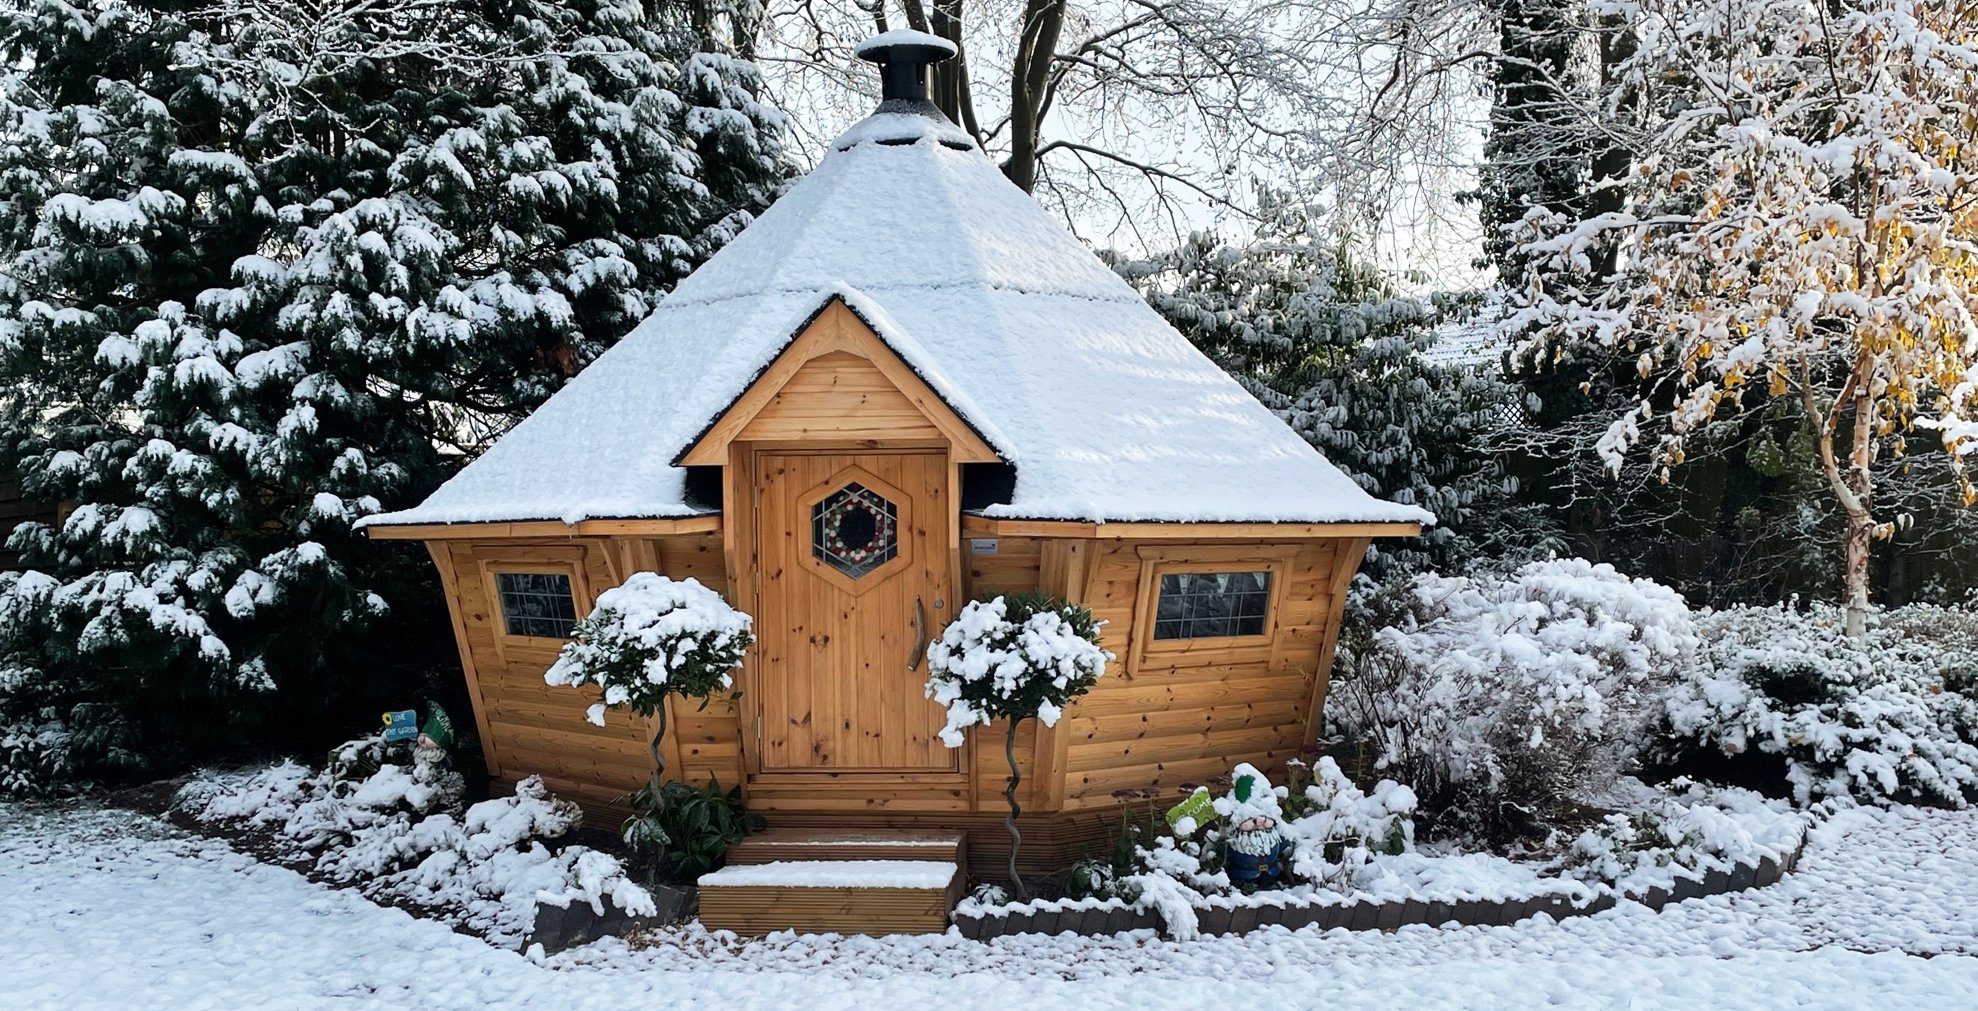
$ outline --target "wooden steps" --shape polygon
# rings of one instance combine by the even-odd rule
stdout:
[[[833,830],[811,831],[785,829],[752,836],[730,849],[728,866],[700,878],[699,886],[700,919],[706,928],[753,936],[778,931],[857,934],[938,933],[947,930],[951,911],[960,897],[961,836],[937,833],[878,830]]]
[[[957,833],[896,829],[786,829],[773,829],[750,836],[730,847],[726,856],[729,865],[809,860],[936,860],[957,862],[961,859],[962,837]]]

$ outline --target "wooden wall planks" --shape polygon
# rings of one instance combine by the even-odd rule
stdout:
[[[659,538],[599,538],[431,542],[452,605],[484,753],[491,776],[504,784],[538,773],[560,793],[614,819],[623,812],[623,798],[650,775],[649,725],[626,713],[609,713],[602,729],[589,723],[584,713],[594,699],[589,691],[547,686],[541,678],[556,656],[555,643],[506,636],[488,576],[507,567],[570,563],[576,567],[579,615],[589,612],[598,593],[620,582],[629,565],[651,561],[672,578],[695,578],[719,591],[727,581],[718,533]],[[740,727],[736,707],[725,701],[714,701],[704,712],[677,700],[669,710],[670,726],[666,750],[671,776],[702,784],[712,775],[728,786],[741,781]]]
[[[1128,678],[1121,663],[1052,730],[1026,721],[1017,743],[1025,821],[1050,838],[1053,810],[1080,827],[1060,849],[1089,848],[1102,833],[1087,816],[1116,809],[1115,791],[1153,787],[1172,795],[1227,771],[1238,760],[1276,768],[1310,742],[1324,692],[1343,589],[1366,541],[1345,539],[1215,544],[1204,555],[1288,558],[1270,641],[1225,650],[1212,645],[1164,656]],[[587,538],[534,541],[450,541],[434,549],[458,608],[458,629],[480,702],[477,711],[491,770],[506,782],[534,772],[605,819],[621,815],[623,797],[647,775],[646,729],[615,713],[603,729],[585,722],[588,693],[547,687],[540,679],[555,651],[553,647],[503,638],[485,574],[504,565],[572,557],[591,598],[632,570],[649,567],[725,591],[731,569],[719,532],[658,538]],[[1084,601],[1106,622],[1105,644],[1123,658],[1134,648],[1133,624],[1142,587],[1144,546],[1187,558],[1186,541],[1072,541],[1003,536],[992,555],[963,546],[963,576],[970,599],[1041,587]],[[969,783],[908,783],[894,793],[877,795],[854,775],[749,786],[750,804],[782,824],[842,817],[847,825],[900,819],[922,828],[993,822],[1007,777],[1001,725],[974,731]],[[697,713],[691,704],[672,709],[668,748],[670,774],[693,782],[743,782],[744,710],[723,701]]]

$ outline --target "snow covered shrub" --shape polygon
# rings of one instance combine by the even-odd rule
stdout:
[[[70,792],[93,780],[142,769],[144,758],[132,749],[133,737],[129,724],[115,711],[98,714],[99,706],[81,702],[70,710],[68,719],[56,719],[52,710],[44,710],[25,719],[0,719],[0,796],[50,796]]]
[[[1638,893],[1652,885],[1668,885],[1671,870],[1729,870],[1734,863],[1753,864],[1765,856],[1779,858],[1797,844],[1806,821],[1780,801],[1769,801],[1748,789],[1703,787],[1680,779],[1629,805],[1632,810],[1608,814],[1601,822],[1578,833],[1561,861],[1565,872],[1583,880],[1601,882]]]
[[[1376,748],[1378,768],[1391,771],[1421,791],[1438,832],[1470,830],[1498,839],[1527,833],[1557,814],[1573,796],[1598,789],[1621,773],[1655,718],[1662,691],[1692,662],[1698,643],[1693,617],[1679,594],[1656,583],[1624,577],[1609,566],[1568,559],[1531,563],[1506,576],[1448,577],[1423,574],[1389,589],[1371,604],[1381,621],[1334,682],[1327,712],[1339,730]]]
[[[1012,886],[1020,894],[1024,892],[1015,865],[1020,837],[1014,822],[1021,810],[1015,797],[1020,776],[1014,752],[1019,723],[1034,716],[1046,727],[1055,726],[1066,704],[1089,691],[1114,656],[1100,646],[1100,625],[1085,607],[1059,601],[1044,593],[1024,593],[968,603],[927,650],[929,675],[924,694],[947,709],[947,721],[939,736],[948,748],[963,747],[967,728],[1005,719],[1009,725],[1004,748],[1011,773],[1005,796],[1011,810],[1006,825],[1013,841],[1008,867]]]
[[[1667,756],[1675,759],[1712,752],[1726,756],[1772,755],[1785,761],[1786,786],[1802,806],[1825,797],[1849,797],[1868,802],[1933,802],[1963,805],[1978,789],[1978,701],[1953,686],[1971,670],[1974,616],[1921,605],[1892,610],[1880,616],[1863,639],[1846,635],[1842,608],[1818,603],[1804,610],[1788,605],[1707,612],[1700,618],[1705,660],[1667,699]]]
[[[660,744],[667,730],[666,700],[671,696],[699,699],[703,708],[715,692],[733,687],[732,675],[755,640],[751,631],[752,619],[693,578],[679,582],[651,572],[637,572],[619,586],[601,593],[593,612],[575,625],[573,637],[544,676],[552,686],[592,686],[600,690],[600,701],[588,708],[588,720],[602,727],[607,709],[625,708],[658,724],[648,743],[654,770],[647,784],[631,796],[634,815],[623,824],[625,843],[660,870],[673,838],[661,813],[668,802]]]
[[[1412,788],[1387,778],[1379,781],[1370,793],[1361,790],[1330,757],[1322,757],[1307,771],[1294,763],[1282,805],[1290,820],[1288,833],[1296,848],[1292,866],[1294,876],[1308,881],[1337,883],[1350,880],[1373,854],[1399,854],[1413,850],[1415,838],[1414,814],[1419,802]]]
[[[1414,791],[1391,780],[1381,780],[1370,793],[1361,791],[1328,756],[1309,769],[1294,763],[1286,786],[1276,786],[1256,767],[1240,762],[1231,772],[1232,789],[1213,798],[1201,823],[1188,816],[1128,832],[1134,844],[1128,867],[1114,869],[1107,893],[1158,911],[1176,937],[1191,937],[1197,924],[1194,908],[1210,897],[1254,892],[1263,887],[1350,892],[1383,876],[1375,860],[1414,852]],[[1261,833],[1285,843],[1281,874],[1274,880],[1242,880],[1231,873],[1232,849],[1252,854]]]
[[[513,796],[487,800],[460,811],[461,777],[430,761],[405,763],[403,754],[370,739],[351,742],[332,755],[331,766],[316,771],[289,761],[244,777],[200,777],[183,788],[173,804],[177,814],[265,845],[276,859],[377,899],[425,907],[502,945],[518,943],[532,922],[537,901],[588,901],[600,913],[607,902],[635,915],[653,912],[652,897],[629,878],[617,859],[581,846],[551,847],[578,827],[582,814],[575,805],[553,798],[536,776],[518,782]],[[331,770],[358,771],[383,758],[364,778],[342,778]]]

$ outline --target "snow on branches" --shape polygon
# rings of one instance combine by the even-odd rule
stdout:
[[[382,5],[341,0],[207,0],[173,5],[22,0],[0,11],[0,46],[22,55],[0,69],[0,169],[9,195],[0,207],[0,468],[37,501],[74,503],[59,522],[21,524],[10,542],[30,576],[0,582],[0,611],[21,617],[0,627],[0,738],[54,742],[109,741],[91,729],[123,724],[117,743],[37,762],[87,777],[122,759],[239,748],[243,726],[288,737],[283,721],[260,718],[375,690],[432,645],[428,562],[367,544],[353,526],[367,516],[415,502],[645,316],[673,285],[771,200],[788,173],[781,114],[761,104],[757,72],[743,61],[692,52],[673,8],[651,12],[632,0],[525,1],[496,8],[430,0]]]
[[[602,698],[587,711],[589,721],[602,727],[607,708],[626,707],[648,719],[661,712],[668,694],[702,698],[732,686],[732,675],[754,641],[751,617],[728,604],[719,594],[690,578],[680,582],[650,572],[637,572],[623,584],[600,594],[594,611],[576,626],[573,641],[565,645],[543,680],[553,686],[596,686]]]
[[[1682,462],[1687,441],[1714,420],[1768,398],[1787,398],[1805,417],[1826,483],[1849,517],[1846,550],[1851,632],[1865,628],[1868,541],[1891,535],[1902,518],[1876,515],[1871,467],[1880,454],[1902,455],[1919,429],[1960,460],[1978,448],[1978,148],[1978,27],[1960,5],[1942,0],[1759,0],[1734,5],[1692,0],[1635,0],[1612,6],[1639,47],[1615,68],[1602,102],[1611,130],[1633,148],[1635,163],[1618,204],[1571,214],[1536,208],[1510,229],[1529,270],[1510,279],[1510,330],[1546,341],[1595,345],[1633,360],[1655,387],[1596,446],[1612,469],[1651,433],[1648,423],[1663,414],[1655,456],[1666,467]],[[1954,472],[1968,503],[1978,494],[1960,461]]]
[[[947,725],[939,732],[943,743],[952,749],[963,745],[967,728],[1000,719],[1013,720],[1035,717],[1047,727],[1055,725],[1065,704],[1090,690],[1114,656],[1099,645],[1099,625],[1085,608],[1056,602],[1042,595],[1025,594],[969,603],[928,650],[929,676],[925,695],[947,708]]]

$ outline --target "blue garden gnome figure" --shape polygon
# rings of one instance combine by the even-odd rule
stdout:
[[[1225,868],[1233,883],[1257,885],[1274,882],[1281,878],[1289,844],[1280,828],[1281,811],[1274,788],[1267,777],[1245,762],[1236,766],[1231,794],[1218,801],[1216,806],[1229,827],[1225,841]]]

